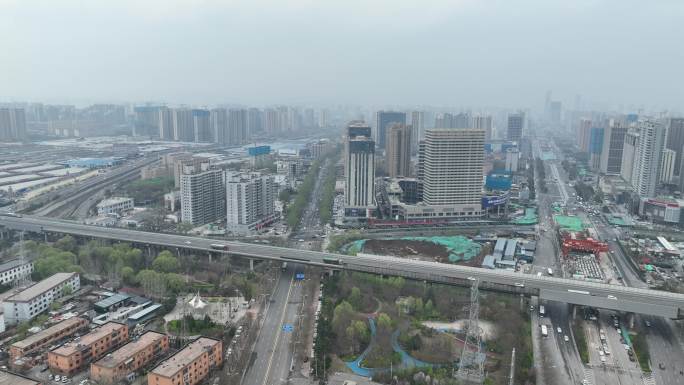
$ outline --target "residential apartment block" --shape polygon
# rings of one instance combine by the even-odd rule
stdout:
[[[201,337],[188,345],[168,359],[163,362],[148,374],[147,380],[149,385],[194,385],[200,382],[207,377],[211,370],[221,365],[222,361],[222,342],[211,338]]]
[[[80,290],[80,281],[78,273],[57,273],[33,285],[21,292],[4,300],[3,305],[5,321],[9,326],[21,322],[28,321],[49,308],[50,304],[55,300],[62,297],[67,286],[71,292]]]
[[[9,261],[0,265],[0,284],[8,284],[21,279],[29,276],[33,271],[33,263],[29,261],[23,261],[19,259]]]
[[[68,375],[81,371],[85,366],[91,362],[99,359],[111,350],[128,341],[129,335],[128,325],[116,322],[109,322],[81,337],[78,337],[69,343],[65,344],[58,348],[48,352],[48,365],[52,372]]]
[[[73,335],[77,332],[84,330],[88,327],[88,321],[79,317],[72,317],[28,337],[11,345],[9,350],[11,359],[13,361],[18,358],[28,355],[62,340]]]
[[[146,366],[157,357],[169,350],[169,340],[167,335],[151,331],[148,331],[136,340],[125,345],[96,362],[91,364],[90,373],[90,378],[102,384],[113,384],[123,379],[132,380],[135,376],[135,372]]]

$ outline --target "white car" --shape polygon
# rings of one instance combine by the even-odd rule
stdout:
[[[562,329],[559,327],[557,327],[557,333],[561,334],[562,333]]]
[[[185,241],[184,243],[189,245],[190,243],[191,245],[191,241]]]
[[[569,338],[566,334],[564,337],[564,341],[567,342],[569,341]]]

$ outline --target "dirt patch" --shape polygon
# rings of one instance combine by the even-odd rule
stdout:
[[[368,239],[364,245],[364,252],[367,253],[382,255],[388,255],[407,258],[416,258],[427,261],[438,260],[442,259],[446,260],[449,254],[446,247],[434,243],[422,241],[398,240],[386,240]]]
[[[422,324],[427,327],[438,330],[450,331],[454,331],[459,332],[465,331],[467,324],[467,320],[462,319],[449,323],[445,322],[423,321]],[[490,322],[483,320],[479,320],[479,327],[482,331],[482,339],[486,341],[495,338],[497,334],[494,324]]]
[[[424,240],[404,240],[370,239],[365,241],[363,248],[364,253],[380,255],[384,255],[428,261],[435,261],[443,263],[454,263],[449,260],[449,250],[446,246],[436,243]],[[461,260],[456,263],[460,265],[480,267],[486,253],[486,248],[483,247],[480,253],[476,256],[468,260]]]

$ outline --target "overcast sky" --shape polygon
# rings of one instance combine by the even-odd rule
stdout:
[[[290,103],[303,104],[448,105],[522,107],[540,108],[548,88],[569,107],[573,107],[576,93],[586,100],[613,105],[642,105],[684,109],[684,0],[479,0],[440,0],[432,1],[372,0],[191,1],[159,0],[71,1],[0,0],[0,101],[92,102],[99,101],[158,101],[197,104],[233,103],[250,104]]]

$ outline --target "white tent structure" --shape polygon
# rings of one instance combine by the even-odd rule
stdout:
[[[198,309],[202,309],[207,306],[207,303],[201,299],[200,295],[198,290],[198,293],[187,303],[191,306],[190,307],[197,310]]]

